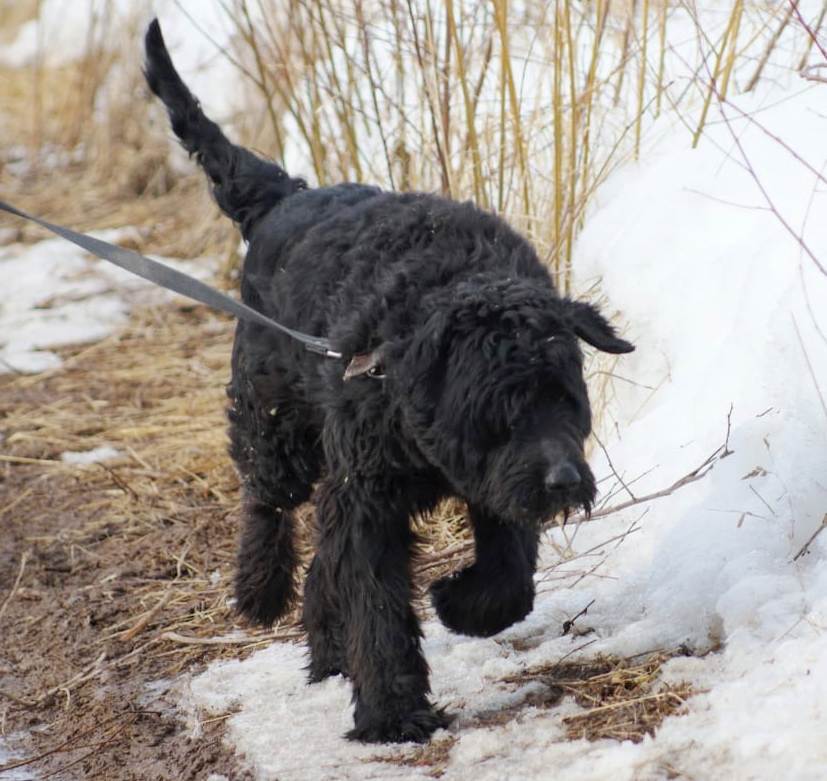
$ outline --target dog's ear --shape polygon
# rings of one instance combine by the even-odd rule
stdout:
[[[365,353],[354,355],[347,367],[343,377],[345,382],[353,378],[366,375],[373,378],[378,379],[384,378],[383,354],[382,345],[369,353]]]
[[[566,320],[575,334],[590,345],[604,352],[618,354],[632,352],[635,348],[631,343],[618,337],[613,327],[600,313],[596,307],[588,303],[564,299]]]

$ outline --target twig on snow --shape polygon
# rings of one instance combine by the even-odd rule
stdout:
[[[594,437],[605,456],[608,464],[613,474],[629,495],[632,500],[636,499],[635,495],[617,471],[606,448],[596,433],[592,433]]]
[[[636,505],[645,503],[668,496],[680,489],[705,477],[718,460],[732,453],[723,444],[696,468],[677,480],[668,487],[649,494],[592,512],[591,516],[588,520],[583,513],[573,518],[577,522],[581,522],[607,516]]]
[[[827,526],[827,514],[825,514],[820,525],[819,526],[805,543],[792,560],[794,562],[803,556],[808,552],[810,546],[818,536]]]
[[[798,0],[790,0],[791,12],[795,13],[797,20],[807,33],[812,41],[816,46],[827,61],[827,51],[819,41],[816,33],[808,23],[803,18],[798,8]]]
[[[586,606],[570,619],[564,621],[562,629],[562,635],[568,634],[572,629],[577,619],[586,615],[589,608],[597,601],[593,598]]]
[[[299,637],[304,634],[301,630],[284,631],[260,636],[230,636],[200,637],[184,635],[172,631],[168,631],[161,634],[159,639],[189,645],[249,645],[269,640]]]

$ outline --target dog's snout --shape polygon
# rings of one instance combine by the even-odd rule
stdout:
[[[581,476],[574,464],[569,461],[564,461],[554,466],[546,475],[545,482],[547,488],[553,490],[561,490],[574,488],[581,483]]]

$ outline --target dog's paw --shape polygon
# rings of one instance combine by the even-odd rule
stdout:
[[[347,679],[349,676],[344,662],[326,661],[317,661],[315,657],[311,657],[311,661],[306,669],[308,676],[308,684],[318,683],[330,677],[341,675]]]
[[[533,582],[529,580],[523,583],[502,582],[481,577],[473,565],[455,574],[438,580],[430,588],[432,603],[442,623],[451,630],[460,634],[482,637],[491,637],[526,617],[533,610],[534,592]]]
[[[268,572],[264,575],[252,569],[240,567],[235,582],[235,608],[238,613],[257,625],[269,627],[289,609],[294,599],[295,591],[292,574],[281,571]]]
[[[454,718],[441,709],[428,706],[400,715],[374,714],[369,718],[357,719],[356,726],[346,734],[347,739],[368,743],[392,743],[413,742],[422,743],[427,742],[436,730],[448,727]]]

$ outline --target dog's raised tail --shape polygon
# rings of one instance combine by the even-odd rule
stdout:
[[[218,126],[204,114],[198,101],[181,79],[172,62],[165,44],[159,23],[156,18],[150,23],[145,36],[146,63],[144,73],[150,89],[165,104],[173,130],[188,153],[195,156],[211,181],[215,198],[222,211],[238,224],[245,239],[257,221],[282,199],[307,186],[303,180],[291,178],[282,168],[229,141]]]

